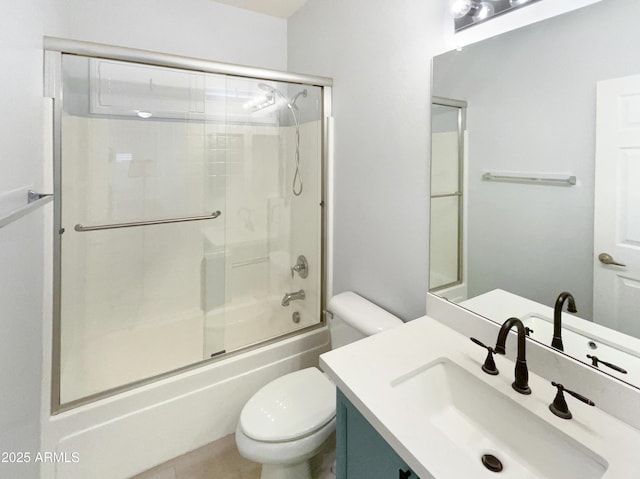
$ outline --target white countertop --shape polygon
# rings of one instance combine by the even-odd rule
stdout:
[[[427,316],[407,323],[399,327],[323,354],[320,359],[320,366],[344,394],[402,458],[421,478],[454,479],[484,477],[485,470],[470,470],[468,464],[458,460],[446,441],[436,432],[417,427],[415,418],[403,405],[395,402],[391,382],[440,358],[448,358],[482,381],[527,409],[542,420],[563,432],[606,461],[608,465],[603,479],[638,479],[640,472],[640,432],[630,426],[594,407],[590,407],[568,396],[567,401],[574,417],[570,420],[561,419],[550,413],[548,406],[557,391],[548,381],[530,372],[529,383],[534,392],[529,396],[523,396],[512,389],[514,363],[497,354],[495,360],[501,374],[491,377],[480,370],[487,352],[458,333]],[[570,388],[589,397],[589,391],[580,390],[579,385],[565,385]],[[477,338],[493,346],[496,338]],[[513,333],[507,341],[516,341]],[[526,430],[522,437],[526,441]]]

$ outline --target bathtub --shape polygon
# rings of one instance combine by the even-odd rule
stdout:
[[[279,376],[306,367],[317,366],[319,355],[329,350],[330,343],[327,327],[321,327],[250,351],[236,354],[174,376],[52,416],[49,410],[50,368],[45,367],[44,374],[41,451],[58,453],[58,457],[78,458],[74,460],[42,463],[41,479],[125,479],[234,432],[242,406],[260,387]],[[229,329],[229,333],[244,327],[239,307],[237,320]],[[45,337],[45,346],[50,343],[50,338]],[[246,304],[245,308],[258,307]]]

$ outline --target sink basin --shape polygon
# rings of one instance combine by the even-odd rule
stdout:
[[[447,358],[440,358],[391,381],[390,385],[396,404],[401,405],[411,416],[417,428],[427,434],[437,435],[439,444],[446,443],[446,450],[453,451],[449,458],[455,468],[466,472],[465,477],[482,478],[496,478],[495,473],[486,468],[482,461],[483,455],[492,455],[499,459],[503,467],[500,477],[518,479],[564,479],[569,478],[592,479],[602,478],[608,467],[607,461],[528,409],[523,407],[513,399],[480,379],[464,368]],[[531,396],[522,396],[522,401],[537,401]],[[555,420],[550,411],[550,422]]]

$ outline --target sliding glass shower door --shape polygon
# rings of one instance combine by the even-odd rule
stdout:
[[[65,54],[62,58],[63,94],[57,200],[59,285],[58,338],[59,406],[83,402],[203,361],[320,323],[322,228],[321,190],[322,162],[322,87],[283,83]],[[297,260],[302,256],[306,265],[304,278]]]
[[[429,291],[455,291],[454,298],[460,291],[455,287],[464,283],[464,234],[463,230],[464,220],[464,143],[466,104],[462,101],[439,98],[434,98],[432,106],[431,203],[430,220],[430,256]]]

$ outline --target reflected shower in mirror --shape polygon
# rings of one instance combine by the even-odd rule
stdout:
[[[436,57],[433,64],[433,94],[467,102],[466,156],[461,169],[467,180],[465,195],[467,206],[462,228],[468,240],[461,259],[466,266],[460,282],[450,289],[432,280],[431,291],[499,323],[511,316],[519,316],[532,331],[531,338],[551,346],[555,314],[561,324],[565,353],[637,386],[640,382],[640,60],[635,50],[640,41],[636,18],[640,18],[640,3],[635,0],[604,0],[600,2]],[[566,290],[574,296],[578,313],[553,311],[557,297]],[[440,111],[434,106],[434,145],[437,141]],[[626,374],[603,364],[601,360],[625,370]]]
[[[434,98],[433,102],[431,179],[430,238],[430,259],[429,283],[432,289],[457,288],[463,287],[462,279],[464,275],[464,232],[463,228],[464,202],[463,190],[464,138],[466,111],[466,103],[444,98]],[[467,296],[461,293],[461,297]]]

